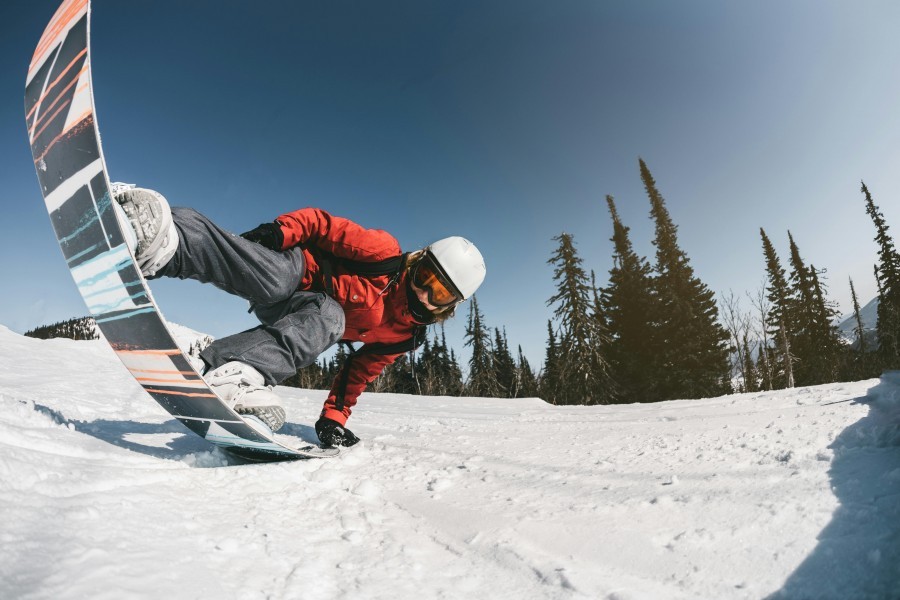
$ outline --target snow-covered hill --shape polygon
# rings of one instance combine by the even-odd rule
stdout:
[[[478,599],[797,598],[900,598],[900,374],[863,382],[701,400],[607,407],[553,407],[539,400],[457,399],[365,394],[350,425],[365,441],[336,459],[242,466],[184,429],[141,391],[103,341],[33,340],[0,328],[0,594],[4,598],[450,598]],[[279,388],[289,407],[287,434],[308,440],[325,392]]]

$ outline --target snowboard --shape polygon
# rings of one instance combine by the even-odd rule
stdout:
[[[260,461],[331,457],[339,454],[339,449],[323,449],[312,445],[296,447],[280,442],[257,418],[245,420],[218,398],[179,349],[124,239],[122,228],[130,226],[116,216],[96,122],[91,81],[89,45],[90,0],[65,0],[55,13],[39,41],[28,69],[25,96],[26,125],[40,187],[62,253],[78,288],[104,337],[122,362],[149,395],[190,430],[214,444],[245,460]]]

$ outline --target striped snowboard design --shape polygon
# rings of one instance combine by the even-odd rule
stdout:
[[[214,394],[177,347],[126,244],[113,209],[111,194],[94,115],[89,58],[89,0],[65,0],[55,13],[38,44],[28,70],[25,98],[26,123],[37,175],[58,242],[81,295],[113,350],[144,389],[162,406],[196,434],[242,458],[259,461],[335,456],[339,450],[323,450],[316,447],[292,448],[253,428]]]

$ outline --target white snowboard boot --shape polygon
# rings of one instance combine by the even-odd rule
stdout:
[[[239,414],[256,416],[275,432],[282,427],[286,419],[286,415],[280,399],[272,390],[272,386],[266,386],[263,375],[250,365],[237,361],[231,361],[205,374],[204,378],[216,394]]]
[[[177,249],[179,241],[168,202],[161,194],[152,190],[140,188],[120,189],[114,190],[115,200],[124,212],[135,235],[136,244],[132,249],[142,273],[149,278],[169,262]]]

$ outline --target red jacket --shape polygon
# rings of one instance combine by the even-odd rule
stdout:
[[[334,216],[320,209],[304,208],[278,217],[284,237],[283,250],[302,244],[306,270],[298,288],[323,290],[319,265],[309,247],[316,247],[337,257],[368,262],[375,262],[402,254],[398,240],[385,231],[365,228],[347,219]],[[409,311],[406,291],[405,276],[392,285],[389,275],[365,278],[352,275],[336,264],[333,272],[334,298],[343,308],[346,319],[343,340],[367,343],[396,343],[409,339],[417,325]],[[338,410],[335,404],[340,375],[336,378],[321,415],[345,425],[359,395],[385,368],[403,354],[363,354],[354,358],[350,365],[343,410]]]

